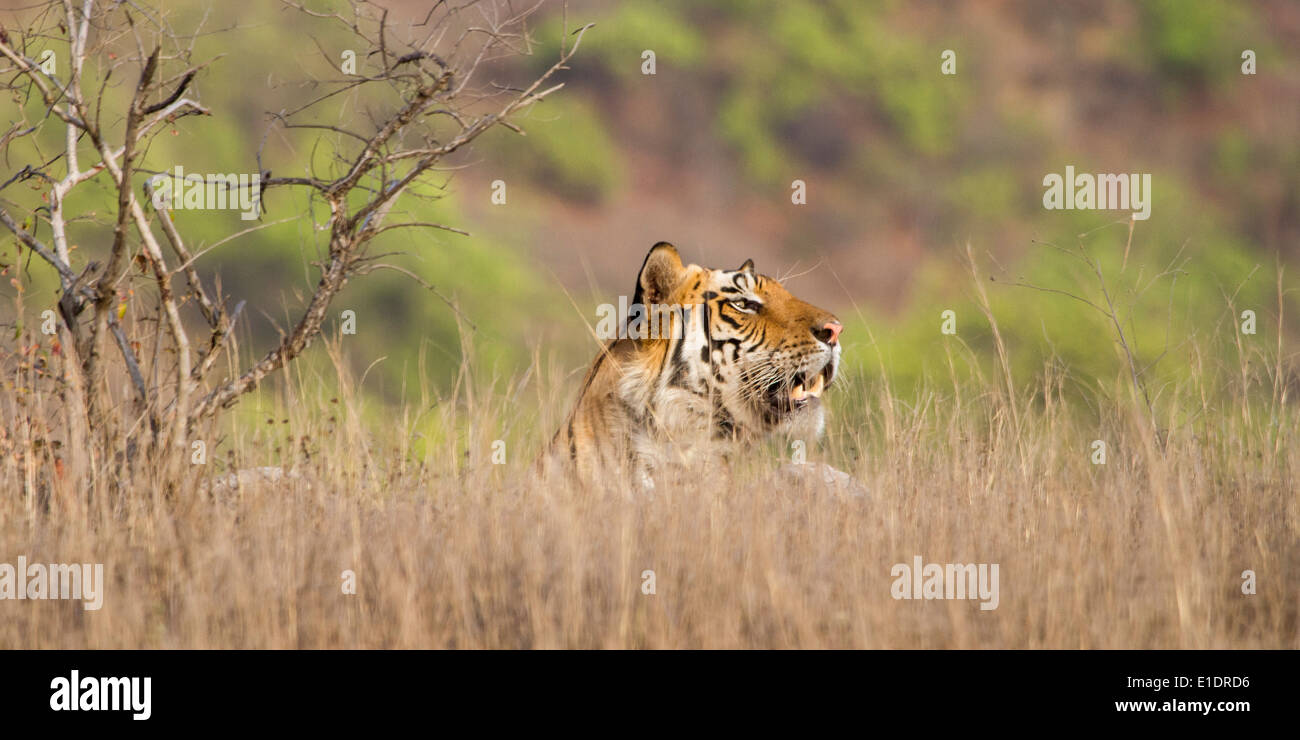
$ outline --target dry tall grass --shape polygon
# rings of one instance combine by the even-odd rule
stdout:
[[[1160,434],[1153,434],[1146,409],[1123,395],[1126,378],[1118,375],[1111,412],[1065,401],[1062,375],[1049,364],[1038,384],[1007,394],[1003,383],[955,380],[903,400],[891,389],[885,369],[844,379],[832,393],[837,413],[824,446],[810,453],[849,470],[872,490],[865,498],[772,481],[778,444],[737,468],[727,484],[713,471],[699,471],[692,484],[662,484],[653,498],[578,489],[533,478],[530,463],[572,396],[572,378],[542,361],[516,382],[494,381],[467,365],[454,391],[439,398],[429,391],[381,427],[364,421],[366,406],[334,345],[335,377],[328,382],[300,368],[280,374],[277,391],[252,398],[211,431],[209,464],[190,466],[176,496],[148,469],[118,486],[101,481],[94,491],[73,490],[54,461],[72,458],[57,394],[18,347],[41,342],[29,333],[5,350],[0,472],[0,562],[103,562],[109,582],[102,610],[86,611],[74,601],[1,601],[0,648],[594,647],[1135,648],[1298,648],[1296,575],[1300,570],[1297,413],[1285,390],[1295,368],[1243,357],[1241,371],[1201,368],[1161,397]],[[927,561],[1000,563],[1000,605],[982,612],[975,601],[907,601],[891,598],[891,566],[919,555]],[[225,491],[198,486],[229,467],[284,464],[296,477]],[[1094,439],[1107,441],[1106,465],[1090,462]],[[1242,594],[1242,570],[1257,573],[1258,593]],[[493,441],[506,441],[507,464],[491,463]],[[342,571],[356,573],[357,594],[341,593]],[[641,593],[644,570],[655,571],[656,594]],[[1256,394],[1250,378],[1281,391]],[[448,429],[440,438],[413,430]]]

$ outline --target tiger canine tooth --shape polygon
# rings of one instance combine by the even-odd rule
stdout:
[[[803,401],[807,394],[805,391],[804,385],[802,383],[795,386],[791,391],[791,399],[795,401]]]
[[[813,384],[807,391],[808,395],[816,397],[819,397],[824,388],[825,382],[824,376],[819,374],[816,378]]]

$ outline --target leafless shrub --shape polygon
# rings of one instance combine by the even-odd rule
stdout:
[[[285,10],[302,14],[304,23],[335,24],[351,36],[358,51],[355,70],[340,70],[339,79],[314,81],[318,93],[303,105],[272,113],[270,127],[338,138],[328,166],[307,166],[300,176],[274,176],[258,152],[255,200],[276,189],[302,189],[328,208],[328,247],[317,284],[300,315],[277,344],[229,377],[216,377],[217,360],[227,350],[240,310],[202,279],[203,262],[151,191],[142,162],[151,140],[178,118],[212,114],[195,93],[201,71],[220,60],[195,61],[192,40],[177,34],[163,10],[132,3],[55,0],[34,14],[33,27],[0,33],[0,77],[18,112],[0,142],[8,157],[17,143],[53,127],[63,131],[61,148],[25,162],[0,187],[0,222],[31,252],[57,271],[61,288],[58,306],[60,364],[52,374],[63,380],[73,477],[90,485],[128,473],[92,464],[95,455],[152,459],[171,470],[178,462],[192,428],[232,405],[267,376],[300,356],[318,334],[331,302],[350,278],[386,266],[367,250],[378,233],[401,228],[459,229],[437,223],[386,221],[399,198],[432,173],[440,162],[497,124],[523,133],[510,117],[563,87],[553,79],[577,50],[587,26],[565,34],[557,61],[521,89],[481,79],[485,62],[532,52],[528,21],[538,5],[516,8],[513,3],[436,3],[424,19],[391,23],[388,10],[357,0],[344,13],[321,13],[287,0]],[[101,244],[72,253],[67,226],[87,214],[69,211],[73,191],[107,177],[118,195]],[[343,120],[327,106],[336,95],[377,87],[385,106],[366,120]],[[162,317],[156,340],[119,322],[119,303],[153,301],[143,309]],[[47,205],[21,212],[2,190],[22,182],[39,185]],[[30,52],[37,45],[66,49],[67,68],[52,70]],[[136,80],[126,103],[106,89],[125,74]],[[132,399],[114,397],[113,373],[129,376]],[[152,291],[132,291],[134,264],[152,281]],[[196,306],[202,322],[185,320],[187,306]]]

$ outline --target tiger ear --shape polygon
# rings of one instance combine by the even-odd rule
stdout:
[[[754,273],[754,263],[752,258],[746,260],[737,270],[750,273]]]
[[[685,269],[676,248],[668,242],[659,242],[652,247],[647,255],[640,271],[634,296],[633,304],[647,305],[665,303],[684,275]]]

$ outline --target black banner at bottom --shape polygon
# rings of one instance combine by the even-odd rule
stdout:
[[[1295,703],[1295,653],[1280,651],[1147,651],[605,652],[280,651],[8,651],[0,678],[0,710],[8,722],[27,720],[50,730],[72,725],[110,727],[118,730],[369,727],[400,721],[431,729],[556,729],[678,728],[735,730],[749,725],[769,731],[788,727],[810,735],[843,720],[863,729],[900,727],[1043,728],[1041,721],[1129,726],[1192,725],[1243,727],[1289,718]]]

